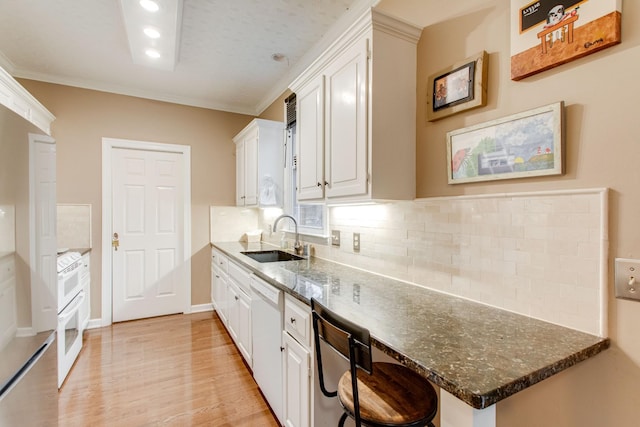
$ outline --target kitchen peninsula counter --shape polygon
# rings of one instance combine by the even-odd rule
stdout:
[[[260,243],[216,242],[211,245],[246,267],[259,277],[307,304],[313,297],[341,315],[369,329],[375,347],[422,375],[452,395],[476,409],[483,409],[567,368],[596,355],[609,347],[609,339],[596,336],[449,295],[416,285],[389,278],[314,257],[299,261],[260,263],[242,254],[242,251],[271,250],[274,246]]]

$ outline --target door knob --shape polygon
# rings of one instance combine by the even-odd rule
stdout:
[[[115,251],[117,251],[119,246],[119,238],[118,233],[113,233],[112,242],[112,247],[113,247]]]

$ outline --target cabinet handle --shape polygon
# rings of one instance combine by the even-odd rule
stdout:
[[[327,186],[329,186],[329,183],[326,181],[324,181],[324,185]]]
[[[281,353],[282,352],[286,349],[285,348],[281,346],[280,349]]]
[[[217,275],[215,277],[218,279],[221,277]]]
[[[239,298],[238,296],[234,296],[234,297],[236,301],[240,299]]]
[[[290,323],[292,323],[292,324],[296,322],[296,318],[292,317],[290,319]]]
[[[318,182],[317,183],[317,187],[321,187],[322,185],[322,183]]]

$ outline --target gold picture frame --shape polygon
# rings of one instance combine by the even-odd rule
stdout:
[[[457,113],[486,105],[488,62],[488,55],[485,50],[481,52],[429,76],[428,80],[427,103],[427,121],[434,121]]]

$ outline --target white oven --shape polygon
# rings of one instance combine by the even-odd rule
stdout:
[[[85,297],[84,291],[81,291],[62,312],[58,313],[57,339],[58,355],[58,388],[60,388],[82,348],[82,331],[80,315],[80,309]]]
[[[79,354],[82,347],[82,320],[80,314],[80,310],[85,298],[85,294],[81,285],[82,257],[78,252],[68,252],[58,256],[58,314],[57,335],[58,365],[58,388],[61,387],[74,362]]]
[[[82,270],[82,256],[77,252],[68,252],[58,256],[58,313],[60,313],[79,293],[82,287],[80,274]]]

